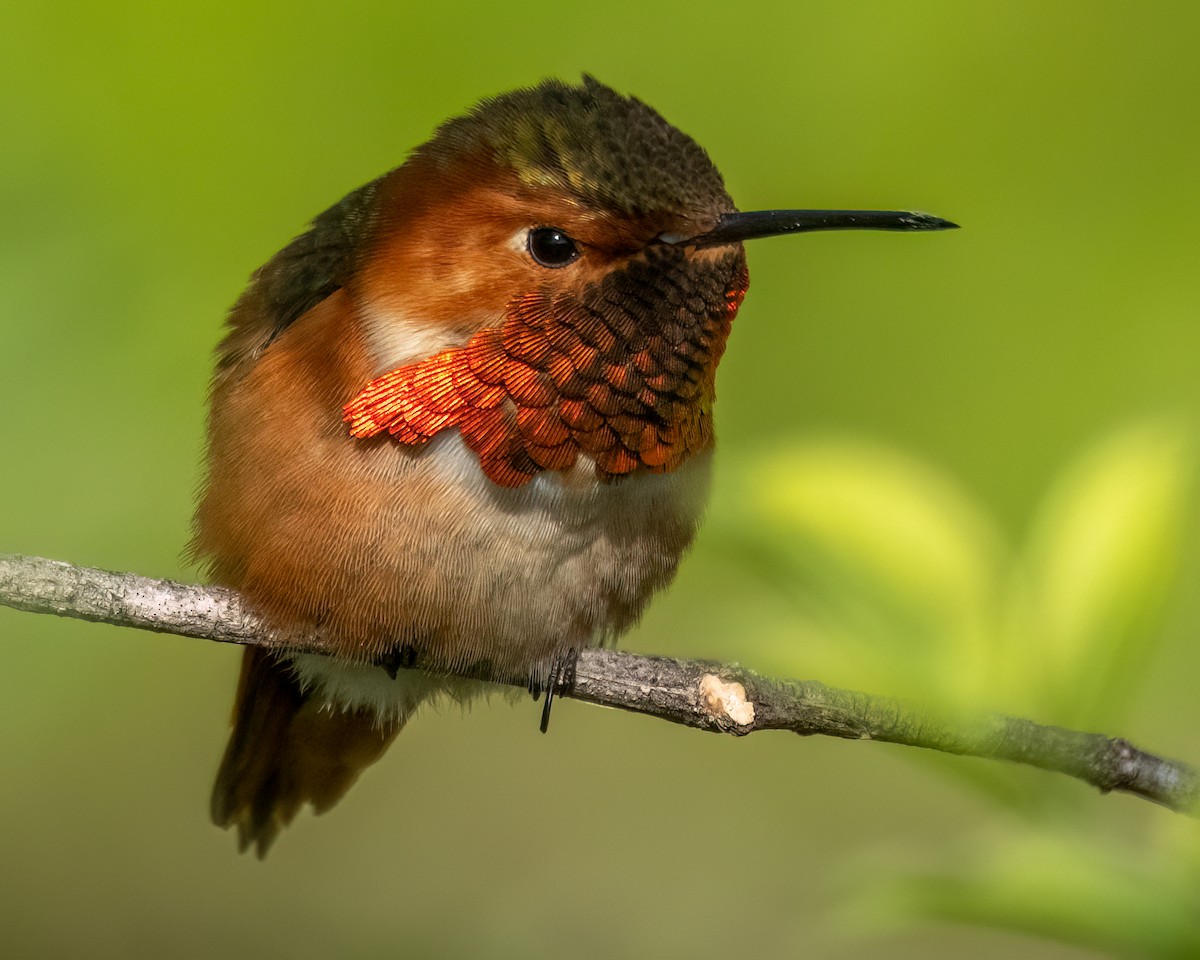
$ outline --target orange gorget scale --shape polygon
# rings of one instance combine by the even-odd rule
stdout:
[[[480,330],[464,345],[399,368],[372,381],[343,411],[353,437],[365,438],[387,433],[404,446],[421,446],[443,430],[457,428],[490,480],[504,487],[521,487],[542,470],[571,470],[581,453],[594,460],[597,478],[611,482],[639,469],[667,473],[712,444],[713,379],[734,317],[746,293],[748,277],[743,261],[731,286],[709,302],[680,306],[679,320],[668,315],[651,335],[639,333],[637,321],[620,308],[604,314],[555,304],[539,292],[514,299],[501,326]]]

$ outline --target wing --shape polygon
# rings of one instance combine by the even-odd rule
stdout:
[[[227,321],[228,331],[217,350],[216,381],[243,375],[278,336],[307,311],[341,287],[352,273],[357,252],[370,230],[380,180],[376,180],[351,193],[315,218],[309,230],[296,238],[253,274],[248,286],[231,310]]]

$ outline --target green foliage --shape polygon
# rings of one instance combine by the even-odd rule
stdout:
[[[1163,606],[1176,584],[1183,531],[1187,528],[1195,501],[1193,432],[1184,424],[1155,422],[1133,426],[1108,438],[1063,472],[1041,506],[1018,575],[1027,602],[1014,604],[1005,662],[1025,675],[1007,679],[1035,691],[1029,706],[1051,709],[1056,720],[1074,725],[1119,721],[1136,693],[1138,676],[1158,647]]]
[[[966,865],[958,869],[909,875],[881,885],[867,896],[871,916],[889,913],[900,923],[911,923],[918,917],[994,926],[1098,950],[1114,956],[1184,960],[1200,956],[1200,894],[1197,890],[1198,857],[1196,824],[1187,823],[1157,849],[1147,852],[1119,839],[1098,843],[1095,837],[1062,819],[1027,828],[1016,837],[983,836],[959,853]]]
[[[1194,448],[1189,431],[1179,422],[1151,421],[1127,426],[1093,447],[1062,471],[1039,505],[1025,545],[1005,543],[999,523],[947,476],[899,451],[860,442],[834,441],[799,444],[742,459],[718,516],[718,533],[739,556],[753,559],[795,607],[795,621],[781,621],[780,632],[762,652],[782,669],[842,670],[851,661],[860,663],[853,682],[895,687],[964,707],[987,704],[1075,725],[1116,721],[1135,692],[1134,674],[1153,654],[1164,604],[1173,586],[1193,494]]]
[[[822,677],[841,671],[845,685],[886,690],[958,708],[1000,708],[1050,722],[1116,731],[1137,699],[1140,678],[1159,645],[1166,606],[1180,571],[1182,533],[1195,518],[1195,443],[1188,425],[1167,419],[1133,423],[1100,440],[1060,472],[1036,511],[1031,533],[1021,545],[1004,544],[998,525],[947,476],[901,452],[860,442],[799,443],[744,460],[726,494],[721,535],[738,559],[753,557],[791,604],[754,656],[789,674]],[[1185,958],[1200,955],[1200,829],[1185,820],[1139,851],[1122,838],[1099,835],[1087,811],[1095,798],[1080,791],[1032,805],[1003,768],[954,762],[938,766],[1021,817],[1002,834],[983,829],[954,866],[913,874],[885,869],[867,894],[874,915],[921,916],[998,926],[1133,957]]]

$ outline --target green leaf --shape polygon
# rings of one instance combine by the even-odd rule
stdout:
[[[1179,855],[1169,848],[1148,855],[1056,820],[1044,823],[1044,829],[1015,836],[1008,830],[985,839],[957,857],[971,866],[951,872],[930,871],[887,879],[866,893],[856,909],[871,915],[887,914],[904,923],[916,918],[938,919],[1007,929],[1099,950],[1110,956],[1172,960],[1200,956],[1200,900]]]
[[[1008,643],[1010,664],[1026,676],[1061,722],[1085,723],[1116,719],[1136,688],[1135,679],[1157,645],[1161,616],[1179,565],[1182,529],[1188,516],[1194,469],[1194,443],[1180,424],[1170,421],[1150,421],[1133,425],[1111,435],[1063,472],[1040,509],[1025,553]]]

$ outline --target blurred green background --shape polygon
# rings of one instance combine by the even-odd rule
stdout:
[[[250,273],[329,203],[400,161],[439,122],[487,94],[584,70],[651,103],[710,150],[740,207],[917,207],[957,220],[965,229],[942,235],[831,234],[756,242],[750,249],[753,284],[719,376],[719,470],[710,521],[678,581],[623,644],[630,650],[710,657],[871,690],[990,707],[1124,735],[1149,748],[1200,762],[1198,547],[1193,449],[1200,394],[1196,256],[1200,7],[1181,3],[1018,2],[512,3],[14,4],[0,10],[0,444],[0,549],[184,579],[197,575],[181,562],[201,459],[206,381],[223,314]],[[302,817],[261,864],[207,823],[207,792],[224,741],[239,653],[232,648],[0,610],[0,949],[10,957],[665,956],[752,952],[759,956],[1188,957],[1200,955],[1200,841],[1194,823],[1128,797],[1106,797],[1047,774],[881,746],[763,734],[738,742],[564,701],[547,737],[537,735],[537,707],[497,703],[421,717],[331,815]]]

